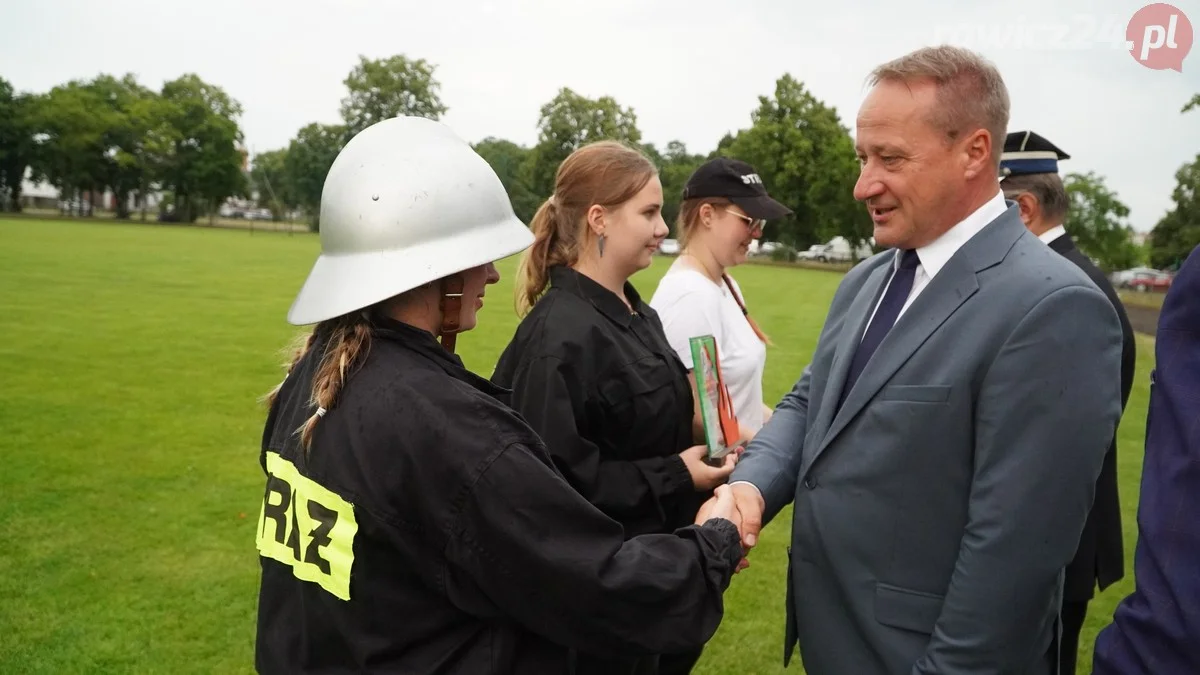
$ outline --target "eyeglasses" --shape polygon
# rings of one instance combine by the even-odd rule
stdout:
[[[726,213],[733,215],[745,221],[748,229],[752,232],[758,231],[761,232],[765,224],[765,220],[759,219],[755,219],[728,209],[725,209]]]

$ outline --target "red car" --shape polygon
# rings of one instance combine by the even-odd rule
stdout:
[[[1153,291],[1165,292],[1170,286],[1172,278],[1170,274],[1163,272],[1159,272],[1139,271],[1134,274],[1132,278],[1125,282],[1126,287],[1142,292]]]

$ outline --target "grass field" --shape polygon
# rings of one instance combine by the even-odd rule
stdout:
[[[29,220],[0,220],[0,475],[0,671],[26,673],[252,673],[257,573],[253,528],[263,487],[257,457],[264,412],[256,400],[280,379],[281,350],[297,332],[283,318],[318,249],[317,237],[178,227]],[[728,616],[696,671],[697,675],[782,673],[781,656],[786,514],[766,531],[749,569],[736,577],[728,596]],[[749,304],[776,345],[768,351],[766,396],[775,401],[791,386],[809,357],[839,277],[836,273],[748,265],[736,271]],[[1121,431],[1120,469],[1127,549],[1132,552],[1153,341],[1141,338],[1137,384]],[[503,281],[490,290],[479,329],[459,340],[459,351],[471,368],[487,376],[516,323],[511,301],[512,259],[502,264]],[[1084,633],[1080,672],[1090,672],[1090,646],[1120,597],[1131,589],[1131,569],[1125,581],[1098,598]],[[667,261],[661,260],[634,281],[648,298]]]
[[[1141,292],[1133,290],[1122,290],[1118,293],[1122,301],[1127,305],[1135,305],[1157,309],[1161,308],[1166,295],[1166,292]]]

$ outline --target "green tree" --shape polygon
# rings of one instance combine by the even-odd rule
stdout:
[[[130,109],[131,123],[141,134],[133,154],[142,169],[139,173],[140,181],[136,189],[141,208],[141,220],[146,220],[147,199],[153,190],[163,188],[164,178],[172,165],[176,144],[183,136],[173,123],[171,112],[173,106],[158,94],[136,98]]]
[[[257,203],[260,208],[268,208],[272,210],[274,220],[279,221],[286,211],[297,206],[286,172],[286,166],[288,150],[284,148],[261,153],[254,157],[250,175],[251,185],[257,196]]]
[[[1174,206],[1155,226],[1149,237],[1149,255],[1151,265],[1160,268],[1176,268],[1200,242],[1200,154],[1194,161],[1181,167],[1176,174],[1177,183],[1172,195]],[[1200,107],[1200,94],[1196,94],[1181,109],[1182,114]]]
[[[74,80],[52,89],[38,101],[34,131],[39,142],[34,165],[34,173],[56,186],[63,198],[81,206],[81,198],[86,191],[92,198],[87,202],[91,204],[106,185],[109,167],[107,138],[108,130],[119,123],[117,116],[105,103],[96,90],[84,82]],[[72,213],[81,213],[73,206]],[[91,211],[81,211],[89,216]]]
[[[1097,261],[1100,267],[1109,272],[1135,266],[1139,261],[1139,249],[1133,242],[1133,230],[1126,221],[1130,211],[1105,184],[1103,178],[1090,171],[1085,174],[1071,173],[1065,177],[1064,184],[1069,201],[1068,223],[1072,238],[1080,249],[1089,257]]]
[[[682,198],[682,191],[692,173],[707,160],[704,155],[689,153],[684,143],[674,139],[668,143],[664,153],[659,161],[660,173],[664,194],[663,217],[672,230],[673,236],[678,237],[679,233],[676,226]]]
[[[26,171],[35,161],[36,144],[34,140],[36,96],[15,93],[9,82],[0,77],[0,212],[7,210],[20,211],[21,190]]]
[[[182,222],[192,222],[203,211],[214,213],[217,205],[229,197],[247,192],[247,184],[243,169],[245,156],[240,146],[242,133],[236,119],[242,112],[241,106],[220,88],[205,82],[194,74],[187,74],[164,85],[161,96],[164,103],[163,113],[171,128],[169,140],[174,142],[169,155],[162,159],[162,187],[174,191],[176,218]]]
[[[103,179],[105,186],[112,190],[116,204],[116,218],[129,218],[128,198],[132,192],[144,196],[153,177],[151,171],[156,165],[148,142],[152,147],[156,134],[164,133],[160,127],[167,123],[158,94],[140,85],[131,73],[120,79],[107,75],[101,75],[87,85],[104,106],[108,125],[103,132],[102,143],[104,148]]]
[[[576,149],[592,142],[608,139],[622,141],[636,147],[640,146],[641,134],[637,127],[635,114],[632,109],[622,107],[613,98],[606,96],[593,100],[576,93],[568,88],[562,88],[555,97],[541,108],[538,124],[538,142],[527,157],[524,169],[525,180],[533,193],[543,199],[553,193],[555,175],[560,164]]]
[[[473,145],[473,149],[485,159],[497,174],[508,194],[515,213],[524,223],[529,223],[540,204],[542,199],[531,190],[526,182],[522,169],[530,153],[529,149],[507,140],[488,137]]]
[[[773,97],[759,96],[759,108],[751,114],[752,126],[720,141],[718,154],[737,158],[754,165],[771,195],[795,211],[792,216],[767,224],[764,238],[781,240],[798,248],[806,247],[815,241],[842,235],[856,247],[870,237],[872,226],[863,208],[853,199],[853,187],[859,173],[849,130],[842,125],[835,109],[823,103],[810,93],[801,82],[786,74],[777,81]]]
[[[306,209],[310,216],[310,227],[315,231],[319,229],[320,202],[325,179],[333,163],[344,144],[346,133],[345,127],[338,125],[327,125],[312,123],[300,129],[289,145],[284,162],[284,174],[292,196],[296,203]]]
[[[1150,236],[1150,262],[1152,266],[1162,269],[1177,267],[1200,242],[1200,154],[1194,161],[1183,166],[1176,173],[1177,183],[1172,195],[1174,206],[1156,225]]]
[[[403,55],[397,55],[384,59],[370,60],[360,55],[358,64],[344,81],[350,93],[341,103],[341,113],[348,139],[369,126],[382,120],[400,116],[416,116],[438,119],[449,110],[439,98],[440,85],[434,77],[435,66],[422,59],[412,60]]]

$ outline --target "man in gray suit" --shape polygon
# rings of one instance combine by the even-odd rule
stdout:
[[[1058,668],[1056,639],[1064,570],[1078,545],[1107,448],[1120,414],[1121,329],[1112,306],[1085,274],[1030,234],[999,188],[998,169],[1009,113],[1008,92],[996,68],[969,50],[943,47],[922,49],[877,68],[857,120],[856,145],[862,167],[854,195],[870,209],[876,242],[889,249],[849,271],[836,293],[810,365],[745,452],[730,480],[743,520],[744,544],[753,546],[760,527],[793,502],[784,660],[787,664],[797,640],[808,675],[1054,673]]]

